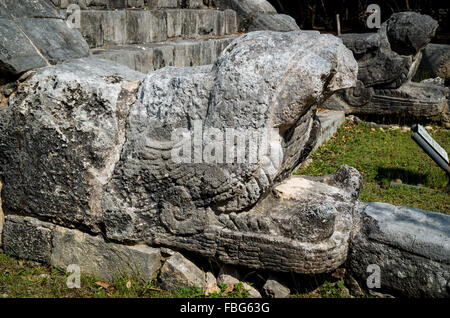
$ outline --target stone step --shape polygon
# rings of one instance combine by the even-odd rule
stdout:
[[[51,0],[55,6],[62,9],[66,9],[69,5],[73,4],[78,5],[82,9],[107,9],[109,10],[114,9],[135,8],[150,9],[173,8],[188,8],[197,9],[206,8],[202,0]]]
[[[174,38],[189,39],[194,39],[205,36],[214,37],[235,34],[238,29],[236,12],[232,10],[227,10],[223,11],[210,9],[175,9],[153,10],[136,10],[126,9],[124,10],[81,10],[81,32],[91,48],[101,47],[107,45],[125,45],[145,43],[163,42]]]
[[[114,46],[92,49],[93,56],[98,58],[111,60],[140,72],[146,73],[168,66],[186,67],[213,64],[226,47],[235,37],[233,36],[202,40],[183,40],[171,42],[139,44],[135,45]]]

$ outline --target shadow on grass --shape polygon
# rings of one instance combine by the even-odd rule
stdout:
[[[377,175],[374,179],[379,182],[387,180],[391,181],[395,181],[396,179],[400,179],[403,183],[413,185],[423,184],[427,184],[428,178],[427,174],[418,173],[407,169],[399,168],[391,168],[379,167],[377,170]]]

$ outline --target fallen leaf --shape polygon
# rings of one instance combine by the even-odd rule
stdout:
[[[110,286],[106,283],[99,281],[97,282],[95,282],[95,284],[105,289],[108,289],[109,287]]]
[[[132,285],[131,281],[128,281],[126,284],[126,288],[129,289],[130,289]]]
[[[234,287],[234,285],[233,284],[229,284],[225,290],[221,295],[223,297],[224,297],[232,291],[233,291]]]

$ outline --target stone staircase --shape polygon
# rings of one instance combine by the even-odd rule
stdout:
[[[223,50],[238,34],[238,20],[236,12],[230,9],[222,10],[205,6],[202,0],[193,1],[185,0],[181,1],[173,0],[127,0],[52,0],[55,5],[60,8],[63,16],[67,16],[67,4],[78,4],[81,9],[79,30],[88,44],[94,57],[111,60],[127,66],[132,69],[146,73],[167,66],[177,66],[181,67],[205,65],[214,63]]]

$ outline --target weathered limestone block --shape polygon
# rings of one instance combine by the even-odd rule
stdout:
[[[207,8],[203,0],[178,0],[178,7],[180,8],[199,9],[203,9]]]
[[[31,217],[25,217],[14,215],[7,215],[4,234],[4,244],[5,252],[18,257],[46,263],[65,269],[70,265],[78,265],[82,274],[88,274],[95,275],[110,282],[121,275],[134,275],[139,278],[148,281],[155,277],[161,266],[161,255],[159,249],[141,245],[129,246],[105,242],[102,236],[94,236],[75,230],[65,228],[41,221]]]
[[[111,46],[137,44],[143,44],[165,42],[170,39],[193,39],[215,37],[234,34],[237,34],[237,17],[235,12],[231,10],[227,10],[223,11],[206,9],[202,10],[184,9],[167,9],[163,10],[85,10],[81,11],[81,33],[84,37],[91,48],[99,48]]]
[[[260,30],[272,30],[276,31],[285,32],[291,31],[299,29],[295,19],[288,15],[283,14],[263,13],[256,16],[252,19],[251,23],[249,23],[247,28],[248,32]]]
[[[328,142],[335,134],[340,126],[345,123],[345,112],[341,111],[335,111],[330,110],[322,112],[317,114],[321,124],[320,136],[314,148],[313,152],[316,150],[322,145]]]
[[[371,273],[366,270],[371,263],[380,267],[380,276],[381,290],[389,293],[411,297],[439,297],[448,298],[450,294],[450,216],[406,207],[398,207],[383,203],[368,203],[363,206],[361,213],[361,228],[353,241],[348,263],[348,267],[354,277],[361,281],[366,287],[366,279]]]
[[[0,0],[0,7],[4,7],[0,11],[6,10],[13,19],[25,18],[46,18],[61,19],[58,11],[48,1],[42,0],[25,0],[21,1],[9,0]]]
[[[346,34],[341,37],[345,45],[351,49],[358,61],[359,69],[357,87],[344,90],[336,94],[325,103],[325,108],[343,110],[348,114],[372,115],[383,117],[403,117],[418,118],[435,121],[448,122],[448,97],[449,91],[439,86],[423,83],[412,83],[411,80],[417,72],[422,56],[422,51],[434,35],[438,23],[428,16],[412,12],[401,12],[393,15],[384,23],[376,34]]]
[[[81,273],[95,275],[107,281],[112,281],[121,276],[130,275],[148,281],[154,278],[161,267],[161,255],[159,249],[149,247],[144,245],[139,246],[129,246],[111,243],[107,243],[101,236],[94,236],[75,230],[67,229],[59,226],[54,229],[52,242],[53,248],[51,256],[51,264],[64,269],[71,264],[79,265]]]
[[[51,0],[54,5],[59,8],[64,9],[68,8],[72,4],[78,5],[82,10],[91,9],[107,9],[111,10],[113,9],[134,8],[132,7],[140,8],[144,7],[147,2],[152,2],[147,0]],[[153,1],[153,3],[158,3],[158,1]],[[172,0],[166,0],[167,2]]]
[[[32,42],[34,47],[44,56],[49,63],[53,65],[64,61],[89,56],[89,49],[87,44],[79,32],[73,28],[69,28],[64,20],[58,19],[17,19],[16,23],[20,28],[27,35],[28,39]]]
[[[136,99],[136,91],[144,75],[104,60],[82,59],[65,63],[58,66],[39,69],[10,99],[10,106],[0,107],[0,150],[0,169],[4,183],[2,192],[5,206],[10,214],[21,214],[29,216],[38,216],[62,225],[77,225],[90,228],[93,232],[98,232],[101,219],[101,208],[100,204],[103,186],[108,182],[124,141],[126,120],[131,105]]]
[[[450,45],[442,44],[435,44],[429,43],[423,51],[422,59],[416,76],[419,76],[419,79],[440,77],[448,82],[450,78]]]
[[[176,253],[166,260],[160,271],[159,277],[159,281],[162,288],[166,290],[173,291],[182,288],[197,287],[203,289],[205,285],[205,281],[206,277],[204,272],[180,253]]]
[[[31,217],[24,217],[13,215],[7,215],[4,226],[3,237],[4,249],[6,253],[23,259],[28,259],[45,263],[50,263],[52,250],[52,233],[55,226],[49,223],[43,222]]]
[[[315,114],[318,105],[335,91],[355,84],[357,72],[356,60],[338,38],[316,32],[278,32],[260,31],[241,36],[232,42],[213,65],[185,68],[169,67],[143,75],[102,60],[84,59],[42,69],[23,83],[8,104],[0,109],[0,176],[3,181],[3,204],[7,213],[35,216],[61,226],[74,227],[93,233],[101,233],[117,243],[157,245],[219,258],[222,262],[256,268],[304,273],[330,272],[345,261],[353,219],[353,208],[360,189],[360,175],[346,166],[335,175],[316,182],[298,177],[286,180],[294,168],[308,156],[317,140],[320,126]],[[227,131],[232,133],[231,144],[225,144]]]
[[[70,28],[62,18],[58,11],[48,2],[43,0],[36,1],[28,0],[18,1],[0,0],[0,77],[8,77],[15,76],[32,69],[59,63],[69,59],[84,57],[89,56],[89,49],[85,41],[77,30]]]
[[[292,17],[285,15],[278,14],[275,8],[266,0],[214,0],[217,6],[222,9],[231,9],[237,12],[239,24],[239,30],[243,32],[262,30],[269,30],[283,32],[299,30],[298,25]]]
[[[289,298],[291,293],[289,288],[285,286],[276,279],[274,278],[269,278],[264,285],[263,288],[264,295],[269,298]]]

